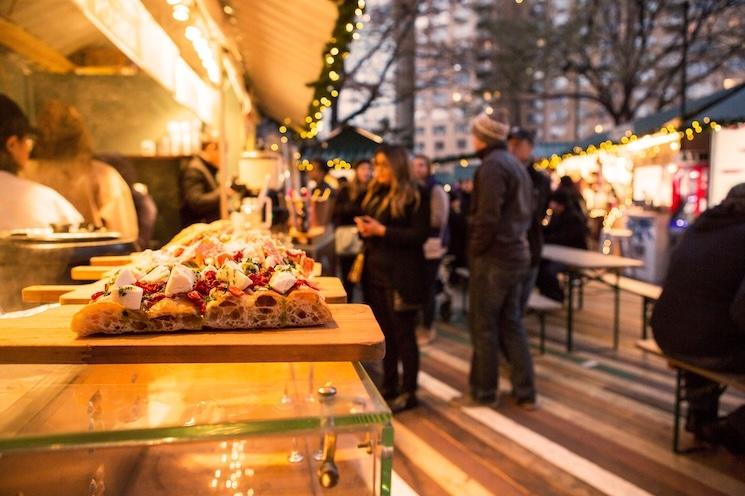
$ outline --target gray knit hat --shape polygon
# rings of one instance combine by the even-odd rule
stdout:
[[[483,112],[472,120],[472,134],[489,146],[493,145],[499,142],[506,140],[509,132],[509,126],[504,118],[497,117],[494,113],[490,114]]]

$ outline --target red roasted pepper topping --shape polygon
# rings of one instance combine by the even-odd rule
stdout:
[[[232,295],[236,297],[240,297],[244,295],[244,291],[234,286],[230,286],[229,285],[228,290]]]
[[[184,251],[184,248],[182,247],[180,247],[175,250],[174,255],[176,257],[178,257],[182,255]]]
[[[233,255],[232,259],[237,263],[240,263],[242,259],[243,255],[242,251],[236,251]]]
[[[147,294],[143,296],[143,306],[145,310],[149,309],[156,303],[161,300],[165,298],[165,295],[162,291],[157,293],[153,293]]]
[[[198,305],[200,313],[203,314],[206,312],[206,303],[202,295],[197,291],[193,290],[186,293],[187,298],[193,302]]]
[[[164,287],[165,287],[165,283],[160,282],[152,283],[146,283],[138,281],[134,285],[143,289],[144,296],[145,295],[156,293],[163,291]]]
[[[304,285],[318,291],[321,289],[309,281],[304,279],[298,279],[295,283],[293,287],[294,288],[296,289]]]
[[[148,299],[148,302],[152,304],[153,304],[165,298],[166,297],[164,293],[156,293],[151,295]]]
[[[98,291],[91,295],[91,300],[94,301],[95,301],[103,295],[105,294],[105,291]]]
[[[255,274],[250,274],[249,277],[252,282],[251,286],[261,286],[259,287],[267,286],[273,272],[273,267],[263,272]]]
[[[302,269],[305,274],[311,274],[313,270],[315,263],[315,261],[311,258],[307,257],[303,259],[302,264]]]

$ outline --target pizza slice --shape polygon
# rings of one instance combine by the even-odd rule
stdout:
[[[80,337],[96,333],[117,334],[128,332],[167,332],[180,330],[277,328],[287,326],[314,326],[332,321],[331,313],[322,296],[307,278],[308,270],[314,263],[304,252],[270,244],[264,239],[250,244],[224,243],[213,237],[206,237],[193,244],[190,251],[177,257],[156,252],[148,257],[141,257],[136,264],[122,268],[111,276],[102,292],[93,295],[92,301],[75,315],[71,327]]]

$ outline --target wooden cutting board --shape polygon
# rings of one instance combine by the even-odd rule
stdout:
[[[71,279],[78,281],[96,281],[105,277],[111,272],[120,268],[121,266],[100,265],[98,266],[76,266],[71,269]]]
[[[190,363],[357,361],[382,359],[385,351],[384,338],[369,306],[355,304],[351,305],[330,305],[334,321],[326,326],[264,330],[216,331],[170,333],[127,334],[116,336],[94,336],[78,339],[69,327],[70,319],[82,306],[76,305],[60,306],[34,316],[15,319],[0,319],[0,363],[92,364],[97,363]]]
[[[114,256],[95,256],[90,258],[90,264],[94,266],[118,266],[130,264],[132,260],[132,255],[116,255]]]
[[[62,305],[77,304],[84,304],[88,302],[93,293],[103,290],[104,285],[103,281],[98,281],[90,284],[65,286],[35,286],[24,288],[24,301],[30,301],[51,303],[59,301]],[[328,303],[333,304],[340,304],[347,303],[347,294],[340,279],[333,277],[319,277],[312,279]],[[57,293],[53,299],[40,299],[46,295],[50,297],[55,295],[55,291],[65,287],[70,289],[61,293]]]
[[[121,265],[92,265],[88,266],[76,266],[71,269],[71,279],[79,281],[96,281],[105,277],[111,272],[121,268]],[[322,267],[320,263],[316,262],[313,269],[313,275],[317,276],[322,273]]]
[[[76,290],[92,288],[92,284],[85,285],[73,284],[68,285],[35,285],[26,287],[22,289],[22,301],[26,303],[54,303],[58,302],[61,296]]]

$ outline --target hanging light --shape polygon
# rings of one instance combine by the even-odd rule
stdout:
[[[174,6],[172,15],[175,20],[182,22],[188,21],[190,14],[190,9],[185,5],[179,4]]]

